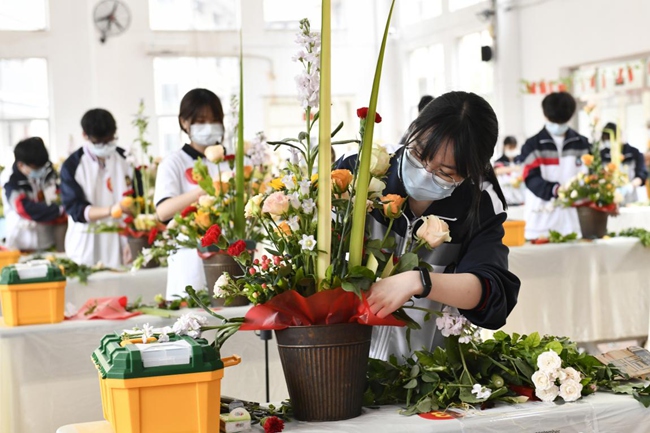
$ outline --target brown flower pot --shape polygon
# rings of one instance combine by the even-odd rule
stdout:
[[[148,236],[136,237],[131,236],[127,236],[127,240],[131,253],[132,260],[139,256],[143,249],[149,248]],[[142,268],[148,269],[160,267],[158,260],[153,260],[143,265],[142,264]]]
[[[332,421],[352,418],[361,415],[372,330],[371,326],[353,323],[328,325],[298,326],[275,331],[278,342],[278,348],[295,418],[304,421]]]
[[[604,237],[607,233],[607,225],[608,213],[606,212],[599,211],[587,206],[577,207],[578,216],[583,239],[595,239]]]
[[[232,276],[239,276],[242,272],[240,267],[237,263],[230,255],[223,253],[218,253],[209,258],[203,260],[203,266],[205,274],[207,291],[212,295],[215,283],[224,272],[228,272]],[[227,306],[239,306],[248,305],[249,303],[248,299],[243,296],[238,296]],[[211,298],[211,306],[224,306],[224,298]]]
[[[65,238],[67,230],[68,225],[67,221],[61,224],[55,224],[53,227],[54,242],[54,246],[57,252],[65,252]]]

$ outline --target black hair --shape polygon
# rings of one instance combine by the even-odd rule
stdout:
[[[542,102],[543,115],[551,122],[561,124],[568,122],[576,111],[576,102],[572,95],[566,92],[553,92],[545,97]]]
[[[104,142],[113,138],[117,129],[115,119],[109,111],[99,108],[88,110],[81,119],[81,125],[84,132],[88,137],[100,142]]]
[[[476,94],[459,91],[454,91],[439,96],[429,103],[411,125],[407,144],[417,140],[420,159],[430,161],[442,147],[449,143],[453,146],[457,173],[470,183],[473,194],[465,228],[469,230],[470,236],[479,223],[479,208],[482,190],[481,185],[484,180],[490,181],[505,209],[506,201],[490,162],[498,139],[498,122],[495,112],[486,100]]]
[[[219,122],[223,122],[224,114],[221,102],[219,98],[216,94],[209,90],[201,88],[197,88],[189,91],[181,100],[178,119],[180,128],[185,132],[189,134],[189,131],[185,131],[180,120],[188,120],[193,123],[201,110],[205,107],[209,107],[213,114],[215,121]]]
[[[427,104],[433,100],[434,100],[434,97],[430,95],[426,95],[422,96],[418,104],[418,112],[421,112]]]
[[[511,145],[517,145],[517,141],[515,137],[513,136],[506,136],[503,142],[504,146]]]
[[[604,127],[602,133],[602,137],[601,135],[602,140],[609,140],[611,139],[609,131],[613,131],[616,136],[620,141],[620,131],[615,123],[611,122],[608,122]]]
[[[31,137],[21,141],[15,146],[14,151],[15,161],[24,163],[24,164],[35,167],[40,168],[46,165],[49,161],[49,155],[44,143],[40,137]]]

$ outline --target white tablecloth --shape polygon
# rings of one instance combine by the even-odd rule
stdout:
[[[536,402],[517,405],[505,405],[483,411],[470,410],[462,418],[442,420],[429,420],[416,416],[408,417],[397,414],[398,408],[393,406],[383,407],[379,409],[365,409],[360,417],[349,420],[325,423],[310,423],[293,421],[285,424],[285,431],[292,432],[327,433],[333,432],[360,433],[391,433],[400,432],[423,433],[490,433],[518,433],[524,431],[541,433],[548,432],[577,433],[616,432],[647,433],[650,423],[650,409],[645,408],[630,396],[598,393],[573,403],[561,404]],[[55,432],[59,433],[113,433],[112,427],[106,421],[63,426]],[[261,428],[257,425],[252,431],[261,432]]]
[[[620,215],[613,217],[609,217],[607,227],[608,232],[618,232],[625,229],[632,228],[643,228],[650,231],[650,206],[629,206],[620,209]],[[508,215],[508,219],[515,220],[524,220],[524,211],[525,205],[521,206],[510,206],[507,211]]]
[[[636,238],[615,238],[607,240],[584,241],[561,244],[527,245],[510,248],[509,262],[510,270],[521,279],[522,283],[517,304],[509,317],[503,330],[507,332],[550,334],[569,337],[578,342],[592,342],[636,338],[645,339],[648,332],[650,305],[650,248],[644,248]]]
[[[26,326],[10,328],[0,324],[0,433],[31,433],[54,432],[59,426],[76,422],[92,421],[103,418],[97,372],[90,358],[92,351],[98,347],[101,337],[116,330],[129,329],[136,325],[147,323],[157,326],[170,325],[176,320],[152,316],[138,316],[125,321],[65,321],[59,324]],[[264,344],[253,332],[243,331],[234,335],[222,348],[222,356],[237,354],[242,357],[242,364],[225,369],[222,381],[222,394],[255,401],[265,401],[264,364]],[[279,401],[288,397],[276,345],[274,340],[269,343],[271,378],[271,400]],[[244,315],[248,307],[237,307],[220,310],[221,314],[228,317],[238,317]]]

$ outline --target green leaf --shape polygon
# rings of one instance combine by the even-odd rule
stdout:
[[[345,281],[343,281],[341,285],[342,289],[348,292],[350,292],[354,293],[360,297],[361,293],[357,286],[349,282]]]
[[[636,392],[632,395],[635,399],[643,404],[646,409],[650,406],[650,395],[646,394],[641,394],[637,392]]]
[[[538,347],[540,345],[541,339],[538,333],[537,332],[533,332],[525,338],[524,343],[525,346],[532,348]]]
[[[493,336],[494,340],[499,341],[504,341],[508,336],[509,335],[502,331],[496,331]]]
[[[416,407],[418,411],[418,412],[423,413],[431,412],[432,408],[432,402],[431,398],[427,397],[428,398],[425,398],[419,402],[418,403]]]
[[[416,364],[411,368],[410,375],[411,378],[415,378],[419,375],[420,371],[420,367]]]
[[[417,255],[413,253],[407,253],[402,255],[390,274],[393,275],[398,274],[403,272],[413,270],[413,268],[417,267],[419,263],[419,259]]]
[[[551,341],[544,346],[545,351],[547,350],[551,350],[555,352],[559,355],[562,353],[563,348],[561,343],[557,341]]]
[[[416,387],[418,383],[417,379],[412,379],[404,385],[403,388],[408,389],[412,389]]]

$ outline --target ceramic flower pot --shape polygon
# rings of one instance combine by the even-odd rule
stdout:
[[[149,248],[148,240],[148,236],[135,237],[131,236],[127,236],[127,242],[130,249],[131,253],[132,260],[139,256],[143,249]],[[142,265],[142,268],[146,269],[155,268],[159,267],[159,263],[156,259]]]
[[[607,225],[608,213],[606,212],[599,211],[587,206],[577,207],[578,216],[583,240],[584,239],[595,239],[604,237],[607,233]]]
[[[209,292],[212,294],[215,283],[224,272],[228,272],[231,276],[236,276],[241,274],[241,268],[231,256],[223,252],[215,254],[208,258],[203,258],[203,265],[206,281],[206,286]],[[249,303],[248,299],[243,296],[238,296],[227,306],[239,306],[248,305]],[[220,298],[211,298],[211,306],[224,306],[224,299]]]
[[[372,327],[355,323],[343,323],[330,325],[297,326],[275,331],[281,360],[290,398],[296,419],[306,421],[332,421],[353,418],[361,414],[372,331]]]

